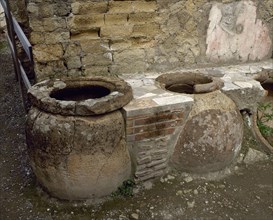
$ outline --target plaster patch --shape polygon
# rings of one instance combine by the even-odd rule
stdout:
[[[210,22],[207,32],[207,37],[206,41],[207,45],[206,55],[209,61],[216,62],[224,62],[236,60],[245,62],[248,61],[252,61],[261,60],[270,56],[272,49],[272,41],[267,26],[259,19],[257,19],[257,8],[255,3],[251,1],[245,0],[246,1],[235,2],[227,4],[218,3],[214,4],[210,12],[209,20]]]

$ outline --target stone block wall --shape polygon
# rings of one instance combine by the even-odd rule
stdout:
[[[161,72],[187,66],[217,65],[222,62],[230,62],[231,60],[211,60],[207,50],[207,33],[210,23],[214,18],[209,14],[213,7],[221,8],[222,3],[228,5],[239,1],[225,0],[212,1],[208,0],[100,0],[74,0],[60,1],[48,0],[44,1],[38,0],[29,0],[27,7],[30,27],[32,31],[30,39],[34,47],[34,53],[36,61],[36,71],[38,80],[50,77],[88,75],[92,74],[99,75],[114,75],[128,73]],[[257,18],[260,18],[264,26],[269,28],[268,32],[272,38],[273,24],[273,7],[272,0],[253,0],[254,7],[257,8]],[[272,52],[256,59],[265,59],[270,57]],[[232,62],[250,61],[251,59],[242,60],[233,58]],[[245,0],[247,5],[251,1]]]
[[[5,18],[5,16],[4,11],[0,3],[0,34],[4,29],[6,25]]]
[[[27,0],[11,0],[9,1],[10,5],[10,8],[17,21],[21,24],[23,29],[26,30],[28,26],[28,19],[27,6],[26,4]]]

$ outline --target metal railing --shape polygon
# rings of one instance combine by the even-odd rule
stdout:
[[[17,21],[11,12],[9,2],[8,0],[0,0],[0,2],[4,10],[7,28],[7,40],[11,51],[15,72],[15,76],[18,82],[19,82],[20,90],[22,96],[25,109],[27,109],[26,105],[27,101],[24,92],[25,88],[27,91],[31,86],[31,84],[26,72],[18,55],[18,52],[16,44],[18,42],[20,43],[28,59],[30,69],[34,74],[34,61],[33,56],[32,47],[25,34]]]

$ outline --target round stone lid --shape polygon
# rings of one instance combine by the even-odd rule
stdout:
[[[71,78],[48,80],[43,81],[36,84],[28,90],[28,96],[32,105],[44,111],[55,114],[84,116],[93,115],[98,115],[113,111],[121,108],[130,102],[133,97],[132,90],[129,84],[117,77],[111,77],[93,76],[86,78],[82,77],[78,78]]]

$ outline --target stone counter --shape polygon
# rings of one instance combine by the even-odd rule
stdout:
[[[155,79],[162,74],[154,73],[139,75],[124,75],[122,76],[133,88],[134,99],[127,105],[123,109],[126,120],[127,144],[130,150],[135,172],[135,181],[143,181],[162,176],[169,170],[168,161],[174,150],[174,146],[177,141],[179,133],[190,111],[194,101],[193,96],[188,94],[180,94],[161,89],[155,83]],[[257,104],[265,94],[259,82],[253,79],[254,75],[263,69],[273,69],[273,60],[268,60],[262,62],[242,65],[197,69],[178,69],[173,72],[200,72],[206,74],[220,77],[224,82],[224,87],[220,90],[233,100],[239,110],[246,111],[250,113],[256,112]]]

